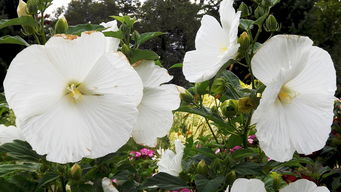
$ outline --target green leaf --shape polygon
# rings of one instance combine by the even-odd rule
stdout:
[[[242,177],[248,176],[250,175],[254,176],[258,176],[263,174],[261,167],[263,167],[260,164],[252,162],[242,162],[244,163],[237,164],[234,168],[237,174],[238,174]]]
[[[4,164],[0,165],[0,177],[3,176],[7,175],[13,172],[21,171],[28,172],[37,172],[39,170],[40,166],[40,164],[36,163],[26,163],[22,164]]]
[[[104,27],[100,25],[90,24],[78,24],[80,25],[70,26],[69,27],[66,33],[67,34],[79,35],[83,32],[88,31],[99,31],[104,29]]]
[[[130,57],[131,55],[130,60],[131,63],[136,63],[137,61],[144,60],[155,60],[159,59],[159,57],[155,52],[148,50],[137,49],[133,49],[131,52]]]
[[[19,36],[13,36],[5,35],[7,36],[0,37],[0,44],[15,44],[29,46],[29,44],[23,39]]]
[[[8,154],[6,155],[15,159],[15,160],[19,160],[30,161],[38,162],[43,156],[38,155],[35,151],[33,151],[31,147],[27,142],[19,140],[15,140],[11,143],[7,143],[0,146],[0,153],[2,152]]]
[[[71,187],[71,191],[80,192],[94,192],[96,191],[94,187],[95,186],[93,186],[89,184],[80,184],[78,185],[72,185]]]
[[[137,20],[134,18],[132,18],[128,16],[110,16],[113,18],[122,23],[126,24],[130,27],[131,27],[135,24]]]
[[[39,183],[36,189],[36,191],[37,191],[42,188],[49,184],[50,183],[58,179],[59,179],[60,176],[58,174],[51,172],[49,172],[45,174],[39,181]]]
[[[181,178],[170,175],[166,173],[160,172],[152,177],[147,179],[143,185],[142,184],[142,189],[154,189],[158,188],[168,190],[176,190],[184,188],[188,188],[188,187]]]
[[[220,78],[223,78],[224,80],[224,84],[226,88],[225,90],[224,88],[223,97],[225,99],[240,99],[238,98],[242,97],[242,93],[240,91],[240,80],[233,72],[226,70],[222,72]],[[217,78],[219,78],[218,76]]]
[[[196,187],[198,190],[198,192],[216,192],[221,186],[225,180],[225,177],[223,176],[219,176],[213,179],[209,180],[206,178],[202,176],[198,176],[195,181]]]
[[[254,21],[253,20],[245,19],[240,19],[240,23],[239,27],[246,31],[247,31],[253,28]]]
[[[123,39],[124,37],[124,35],[122,31],[107,31],[102,33],[107,37],[113,37],[119,39]]]
[[[183,67],[183,63],[178,63],[173,65],[168,69],[176,68],[179,68]]]
[[[232,158],[236,160],[238,160],[244,158],[256,156],[258,155],[256,149],[250,148],[246,149],[241,149],[237,150],[232,153]]]
[[[0,20],[0,29],[10,26],[17,25],[24,25],[35,26],[36,24],[36,22],[32,16],[22,16],[22,17],[10,19],[4,19]]]
[[[139,38],[137,42],[138,45],[142,45],[143,44],[147,41],[156,37],[166,34],[167,33],[159,32],[149,32],[145,33],[142,33]]]

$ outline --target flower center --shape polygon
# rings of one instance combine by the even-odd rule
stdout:
[[[83,94],[80,90],[80,83],[76,82],[71,82],[70,84],[69,82],[66,88],[66,95],[70,98],[72,102],[77,103],[78,103],[80,99]]]
[[[291,102],[296,96],[297,95],[295,91],[289,88],[285,85],[284,84],[281,88],[280,93],[279,91],[277,98],[278,96],[278,100],[282,103],[287,104],[291,103]]]
[[[229,49],[226,47],[227,46],[220,48],[220,52],[225,52]]]

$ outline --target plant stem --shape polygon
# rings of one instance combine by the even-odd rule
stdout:
[[[251,118],[253,113],[253,110],[252,110],[249,115],[245,124],[244,125],[244,130],[243,135],[242,139],[243,137],[243,142],[244,148],[247,148],[247,142],[248,136],[249,126],[251,122]]]
[[[215,140],[217,144],[220,144],[211,126],[208,119],[205,117],[206,122]]]

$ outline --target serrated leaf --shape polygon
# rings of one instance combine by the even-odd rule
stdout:
[[[0,29],[10,26],[17,25],[24,25],[35,26],[36,24],[36,22],[32,16],[22,16],[18,18],[8,19],[4,19],[0,20]]]
[[[78,24],[80,25],[70,26],[69,26],[67,31],[66,34],[79,35],[83,32],[88,31],[99,31],[103,29],[104,29],[104,27],[100,25],[90,24]]]
[[[15,36],[5,35],[7,36],[0,37],[0,44],[15,44],[29,46],[29,44],[23,39],[19,36]]]
[[[154,189],[158,188],[168,190],[176,190],[184,188],[188,188],[188,187],[181,178],[170,175],[166,173],[160,172],[152,177],[147,179],[143,185],[142,184],[142,189]]]
[[[159,59],[159,57],[155,52],[148,50],[137,49],[133,49],[131,52],[130,57],[130,62],[132,63],[136,63],[137,61],[144,60],[155,60]]]
[[[215,178],[210,180],[202,176],[198,176],[195,181],[196,187],[198,190],[198,192],[216,192],[218,190],[225,180],[225,177],[223,176],[219,176]]]
[[[142,45],[143,44],[147,41],[159,36],[164,35],[162,34],[166,34],[167,33],[159,32],[149,32],[145,33],[142,33],[139,38],[137,42],[138,45]]]

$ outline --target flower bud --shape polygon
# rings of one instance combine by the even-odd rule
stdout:
[[[197,171],[199,174],[206,175],[208,171],[207,165],[206,164],[204,160],[201,160],[197,165]]]
[[[231,100],[227,100],[222,103],[220,107],[223,115],[226,117],[230,117],[236,115],[238,111],[238,102],[237,100],[229,99]]]
[[[179,91],[181,100],[185,102],[189,103],[193,102],[194,98],[192,94],[184,88],[180,86],[177,86],[177,90]]]
[[[250,38],[247,32],[243,32],[238,39],[238,43],[240,44],[240,48],[239,48],[240,50],[245,52],[249,46],[250,44]]]
[[[59,18],[55,25],[55,34],[59,34],[66,33],[66,32],[68,29],[68,24],[66,18],[63,16]]]
[[[223,78],[216,78],[213,83],[211,88],[211,92],[215,95],[219,95],[223,93],[224,92],[226,88],[225,86],[225,82]]]
[[[81,167],[76,163],[71,167],[70,172],[70,174],[72,179],[79,180],[81,176],[82,172]]]
[[[271,14],[272,15],[269,15],[265,22],[265,26],[264,26],[266,31],[269,32],[274,32],[279,30],[279,25],[275,17]]]
[[[252,109],[254,109],[254,106],[253,106],[250,98],[248,97],[242,97],[244,98],[240,98],[238,101],[238,111],[245,113],[247,113],[251,112]]]
[[[263,8],[259,6],[255,9],[254,13],[256,18],[258,18],[264,15],[265,13],[265,12],[264,8]]]
[[[241,16],[244,17],[249,16],[251,14],[250,11],[249,7],[243,2],[242,2],[239,7],[238,10],[241,11]]]
[[[232,184],[235,180],[237,177],[236,176],[236,172],[233,170],[231,171],[226,175],[226,179],[227,183]]]
[[[209,82],[207,81],[203,81],[205,82],[196,83],[194,87],[196,92],[196,94],[203,95],[207,93],[207,88],[209,84]]]
[[[24,16],[28,16],[29,14],[28,15],[27,5],[23,0],[19,0],[19,3],[17,9],[17,13],[18,17]]]
[[[273,188],[277,190],[280,188],[282,180],[282,178],[281,174],[280,174],[276,172],[271,172],[271,173],[270,175],[273,180]]]
[[[39,0],[28,0],[27,3],[27,7],[29,14],[34,15],[36,15],[38,13],[39,7]]]

